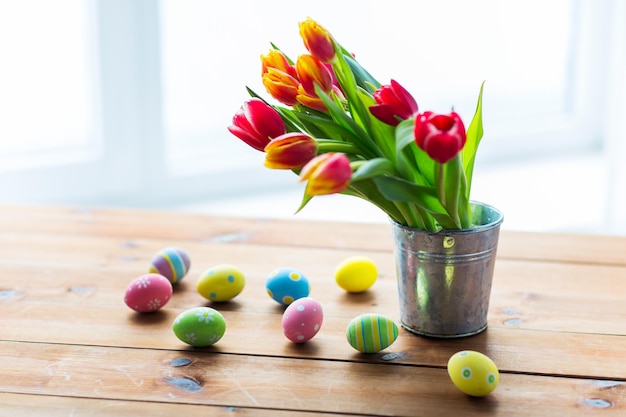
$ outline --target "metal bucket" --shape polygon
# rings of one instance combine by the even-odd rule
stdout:
[[[392,222],[400,307],[402,326],[412,333],[426,336],[452,338],[474,335],[486,329],[488,311],[499,232],[503,217],[502,213],[493,207],[480,203],[472,203],[473,218],[475,226],[470,229],[430,232],[408,227]]]

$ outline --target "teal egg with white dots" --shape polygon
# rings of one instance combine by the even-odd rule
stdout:
[[[270,273],[266,281],[266,290],[269,296],[277,302],[283,305],[289,305],[296,300],[308,296],[310,292],[310,285],[308,279],[303,273],[296,269],[288,267],[283,267],[275,270]]]
[[[211,267],[201,275],[197,282],[197,290],[200,295],[209,300],[216,302],[220,302],[229,301],[241,293],[245,285],[245,276],[239,268],[229,264],[221,264]]]
[[[174,321],[172,325],[172,329],[176,337],[180,340],[192,346],[202,347],[212,345],[218,341],[224,336],[226,328],[226,323],[222,314],[216,310],[209,307],[197,307],[185,311],[178,316]]]

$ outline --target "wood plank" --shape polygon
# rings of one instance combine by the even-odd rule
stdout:
[[[295,215],[293,219],[265,219],[241,218],[151,210],[114,209],[54,206],[23,206],[1,205],[0,210],[0,230],[36,233],[70,234],[116,236],[130,239],[139,237],[165,239],[175,242],[182,242],[187,240],[232,243],[242,242],[305,247],[329,247],[362,250],[391,251],[391,234],[389,225],[308,221],[300,221]],[[503,258],[614,264],[626,266],[626,237],[615,236],[531,233],[504,230],[501,234],[499,256]]]
[[[114,237],[37,235],[3,234],[0,243],[0,267],[6,270],[8,282],[4,284],[7,288],[23,285],[26,279],[16,282],[10,278],[15,274],[41,275],[41,269],[45,270],[53,281],[64,279],[65,275],[80,277],[83,272],[87,275],[100,274],[98,281],[111,280],[117,284],[129,282],[133,278],[148,271],[149,261],[158,250],[172,243],[166,240],[135,239],[131,241]],[[184,246],[192,258],[191,270],[183,282],[193,286],[198,277],[207,269],[219,263],[228,263],[240,267],[250,283],[262,283],[273,269],[289,265],[300,269],[319,286],[334,285],[333,276],[336,266],[346,257],[359,254],[371,257],[379,268],[379,283],[392,283],[395,279],[395,269],[393,255],[389,253],[318,248],[310,248],[304,251],[296,247],[277,247],[243,243],[234,245],[203,242],[189,242]],[[588,296],[589,277],[593,277],[593,294],[598,297],[609,296],[623,296],[626,268],[619,265],[605,265],[534,261],[499,258],[496,263],[494,286],[506,290]],[[59,267],[66,269],[55,273]],[[328,286],[324,291],[331,290]]]
[[[38,236],[33,240],[14,235],[12,240],[0,240],[0,249],[4,258],[0,262],[0,302],[44,300],[70,304],[85,303],[92,305],[120,305],[126,285],[135,277],[146,272],[149,259],[165,242],[137,241],[128,246],[123,239],[70,236]],[[499,259],[496,268],[490,313],[495,324],[538,330],[549,330],[554,324],[564,331],[612,334],[625,334],[622,324],[626,317],[626,306],[623,302],[626,267],[610,265],[594,265]],[[354,252],[319,248],[303,251],[297,248],[279,248],[247,244],[229,245],[209,243],[191,243],[192,267],[190,274],[176,289],[175,296],[167,307],[182,309],[207,303],[195,290],[195,280],[207,266],[217,263],[233,263],[241,268],[247,276],[246,290],[233,302],[219,307],[266,314],[275,314],[277,306],[266,294],[264,284],[269,272],[286,260],[305,271],[311,280],[313,296],[324,305],[327,316],[351,318],[364,312],[373,312],[394,316],[398,312],[393,260],[392,255],[367,252],[379,265],[380,279],[369,292],[359,295],[348,295],[334,283],[333,272],[336,265]],[[196,254],[204,254],[213,259],[213,263],[205,262]],[[589,277],[593,277],[593,292],[589,292]]]
[[[219,417],[236,416],[285,417],[293,416],[300,417],[321,417],[331,414],[323,413],[315,413],[269,409],[230,407],[176,403],[142,401],[132,400],[107,400],[88,398],[65,397],[48,395],[36,395],[4,393],[0,392],[0,415],[15,417],[96,417],[135,417],[139,416],[160,417],[167,417],[178,415],[192,417],[203,417],[208,415]]]
[[[0,357],[5,377],[0,380],[0,392],[50,395],[111,400],[139,400],[191,404],[206,404],[223,407],[274,408],[332,413],[337,412],[378,415],[427,416],[449,415],[449,410],[463,410],[464,415],[503,415],[551,416],[564,413],[571,416],[584,415],[600,407],[605,415],[622,415],[626,410],[623,382],[550,377],[540,377],[518,374],[502,374],[500,387],[487,398],[474,399],[459,392],[451,383],[445,369],[408,366],[259,357],[188,351],[184,352],[141,349],[119,349],[58,345],[0,342]]]
[[[321,332],[311,341],[304,345],[294,345],[282,335],[279,310],[262,314],[222,310],[227,323],[226,335],[214,346],[205,350],[250,355],[402,364],[445,367],[450,356],[460,350],[470,349],[484,352],[493,359],[502,371],[567,376],[586,376],[620,379],[626,377],[626,363],[622,360],[626,345],[626,337],[599,334],[591,337],[587,334],[575,332],[534,331],[512,326],[504,327],[497,323],[498,317],[491,320],[488,331],[474,337],[455,340],[443,340],[418,337],[402,330],[395,344],[377,355],[361,355],[350,347],[344,335],[350,318],[325,317]],[[2,340],[47,343],[144,348],[162,350],[179,350],[188,347],[172,334],[171,325],[181,310],[167,308],[156,314],[138,315],[120,307],[76,305],[70,310],[53,303],[17,303],[10,308],[1,308],[0,332]]]

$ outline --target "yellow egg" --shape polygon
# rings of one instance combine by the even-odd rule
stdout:
[[[352,293],[356,293],[365,291],[373,285],[378,276],[378,270],[376,264],[370,259],[364,256],[353,256],[342,261],[337,267],[335,271],[335,279],[338,285],[345,290]]]
[[[227,264],[220,264],[209,269],[201,275],[197,282],[197,291],[204,297],[212,301],[219,302],[229,301],[240,293],[243,289],[245,285],[245,278],[243,273],[237,267]]]
[[[447,367],[450,378],[456,387],[467,395],[478,397],[486,396],[496,388],[499,382],[499,372],[494,362],[484,354],[474,351],[465,350],[456,353],[449,359]]]

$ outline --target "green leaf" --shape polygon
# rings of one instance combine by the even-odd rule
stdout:
[[[420,184],[428,186],[434,186],[434,170],[435,162],[422,150],[416,145],[414,137],[414,119],[408,119],[401,122],[396,128],[395,135],[398,171],[402,173],[401,176],[406,179],[411,179]]]
[[[300,205],[296,211],[295,214],[299,213],[308,203],[312,200],[313,196],[307,195],[306,192],[303,194],[303,198]]]
[[[459,154],[443,165],[444,196],[445,206],[450,216],[454,219],[456,223],[460,225],[459,208],[459,203],[461,188],[461,177],[463,174],[462,162]]]
[[[347,100],[348,110],[352,118],[360,127],[363,131],[367,132],[368,136],[372,137],[373,135],[371,131],[369,110],[361,100],[357,92],[359,88],[356,81],[355,76],[351,68],[346,61],[346,56],[343,54],[337,54],[337,58],[333,66],[337,80]],[[381,156],[380,152],[377,153]]]
[[[405,147],[409,145],[415,141],[414,130],[414,119],[406,119],[401,122],[397,125],[395,133],[396,145],[396,150],[399,154]]]
[[[466,143],[462,151],[462,156],[464,164],[464,169],[467,182],[467,186],[466,195],[468,200],[471,188],[473,171],[477,149],[483,136],[482,111],[482,101],[484,82],[481,85],[475,113],[473,118],[467,130],[467,136]]]
[[[293,112],[293,117],[297,119],[298,122],[306,126],[309,133],[316,138],[322,137],[331,138],[339,140],[348,140],[353,141],[355,137],[354,133],[343,124],[339,124],[330,118],[302,112]],[[325,133],[321,134],[320,135],[320,131]]]
[[[329,113],[334,121],[338,123],[348,130],[353,134],[353,139],[358,147],[362,149],[365,157],[370,158],[380,156],[380,151],[369,134],[334,101],[322,90],[316,84],[315,88],[319,98],[323,101],[327,108]]]
[[[351,70],[354,75],[356,84],[362,88],[372,94],[381,84],[350,55],[344,52],[344,58]]]
[[[387,175],[393,173],[393,166],[389,160],[385,158],[376,158],[369,160],[365,161],[353,174],[351,180],[354,182],[383,175]]]
[[[373,179],[383,196],[389,200],[414,203],[430,213],[447,214],[445,207],[441,203],[438,198],[434,188],[414,184],[406,180],[392,176],[382,176]]]
[[[395,142],[395,132],[394,127],[382,122],[373,116],[369,110],[369,107],[376,104],[375,99],[367,92],[360,88],[357,90],[357,94],[367,111],[367,115],[369,119],[368,125],[370,129],[371,134],[378,146],[384,156],[394,162],[396,157]]]

